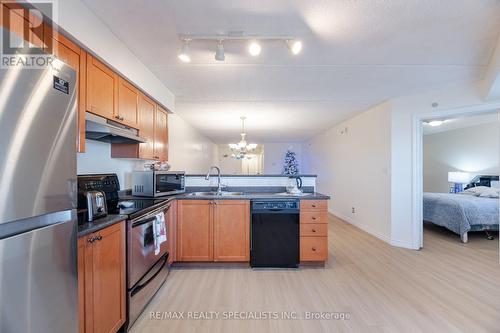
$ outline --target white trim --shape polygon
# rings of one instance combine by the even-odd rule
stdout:
[[[389,236],[385,235],[382,234],[377,231],[374,230],[370,227],[365,224],[356,222],[351,218],[342,214],[334,212],[330,210],[329,209],[329,213],[358,228],[379,239],[391,245],[392,245],[392,243]]]
[[[448,109],[434,112],[414,115],[412,129],[412,154],[413,158],[412,173],[412,201],[412,242],[410,248],[417,249],[423,245],[423,223],[422,219],[423,205],[422,199],[423,195],[423,163],[422,140],[423,132],[421,123],[425,120],[440,119],[444,117],[457,117],[470,115],[476,113],[492,111],[493,112],[500,109],[500,102],[494,102]],[[394,239],[390,244],[400,244],[403,248],[406,242],[400,242]]]

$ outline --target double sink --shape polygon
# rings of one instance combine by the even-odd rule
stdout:
[[[244,195],[244,192],[233,192],[223,191],[221,192],[211,191],[209,192],[194,192],[187,194],[190,196],[223,196],[221,197],[228,196],[239,196]]]

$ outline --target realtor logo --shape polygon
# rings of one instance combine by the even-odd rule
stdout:
[[[45,68],[52,63],[53,57],[53,53],[51,35],[49,30],[52,26],[52,22],[56,22],[54,14],[55,5],[54,1],[47,0],[43,1],[27,1],[1,0],[0,14],[3,22],[1,37],[0,64],[0,68],[12,68],[12,67],[36,69]]]

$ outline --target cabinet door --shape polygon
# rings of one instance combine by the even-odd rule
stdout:
[[[249,233],[250,229],[249,221],[250,211],[249,201],[245,200],[217,200],[215,203],[214,226],[214,261],[249,261],[250,249]]]
[[[125,294],[126,290],[125,281],[125,224],[121,222],[95,233],[99,239],[92,242],[92,303],[93,332],[115,332],[122,326],[125,321]]]
[[[78,239],[77,255],[78,287],[78,307],[79,333],[85,333],[85,264],[86,242],[86,237],[82,237]]]
[[[154,158],[163,161],[168,161],[168,115],[166,111],[159,106],[158,105],[156,115],[154,137]]]
[[[115,117],[118,121],[128,126],[136,128],[138,127],[138,110],[139,92],[137,88],[136,88],[124,79],[120,77],[119,79],[118,96],[118,104],[117,113]]]
[[[139,128],[140,136],[146,139],[148,141],[145,143],[141,143],[139,146],[139,158],[150,159],[154,159],[154,136],[155,126],[156,104],[150,99],[146,96],[140,93],[139,100]]]
[[[91,112],[109,119],[116,120],[114,117],[116,104],[117,76],[113,71],[91,55],[87,55],[87,74],[86,105],[87,111]]]
[[[213,202],[206,200],[180,200],[178,204],[177,245],[177,259],[180,261],[213,261]]]
[[[77,152],[85,152],[85,90],[86,86],[85,82],[86,72],[86,52],[72,42],[67,39],[59,33],[54,33],[50,40],[51,40],[54,55],[59,59],[71,66],[77,72],[78,92],[78,109],[77,126],[78,130],[77,137]]]

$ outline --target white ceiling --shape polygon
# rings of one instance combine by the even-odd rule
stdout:
[[[345,119],[391,97],[409,94],[452,82],[468,82],[482,78],[500,31],[500,1],[494,0],[290,0],[180,0],[176,1],[134,0],[83,0],[115,33],[176,95],[176,112],[216,142],[226,143],[238,137],[241,115],[247,115],[248,140],[260,142],[300,141],[320,132]],[[277,42],[264,42],[261,55],[255,58],[248,56],[245,43],[237,42],[225,45],[226,60],[223,64],[214,60],[215,44],[199,43],[191,44],[192,60],[190,64],[180,63],[176,56],[180,46],[177,33],[226,33],[232,31],[242,31],[248,34],[277,35],[294,35],[304,42],[303,52],[298,56],[292,56],[284,44]]]
[[[498,123],[499,119],[499,114],[497,110],[492,112],[484,113],[479,114],[479,115],[459,117],[447,119],[441,119],[445,121],[442,125],[435,127],[430,126],[424,121],[423,126],[424,135],[428,135],[440,133],[448,131],[460,129],[477,126],[485,124]]]

